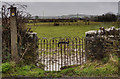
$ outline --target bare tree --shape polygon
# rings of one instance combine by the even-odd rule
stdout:
[[[3,28],[2,39],[2,50],[3,62],[6,62],[6,60],[9,61],[11,60],[11,41],[10,37],[11,39],[10,32],[10,17],[9,19],[10,15],[10,10],[8,8],[12,6],[18,7],[17,8],[16,14],[17,18],[16,16],[17,24],[17,28],[18,44],[18,52],[21,58],[20,57],[20,61],[24,60],[25,62],[27,59],[28,58],[25,56],[31,55],[31,58],[29,58],[28,60],[31,62],[31,60],[29,60],[29,59],[31,59],[34,61],[35,60],[32,56],[35,54],[30,52],[32,52],[37,49],[33,49],[32,51],[32,47],[33,45],[31,44],[35,44],[33,42],[33,40],[28,33],[29,32],[31,32],[30,28],[26,28],[25,22],[26,23],[28,21],[31,16],[29,13],[25,12],[25,11],[27,7],[27,5],[16,4],[12,4],[12,5],[8,3],[4,3],[4,5],[2,5],[1,16],[2,14],[2,24]]]

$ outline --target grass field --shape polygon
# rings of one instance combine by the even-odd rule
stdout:
[[[92,61],[88,60],[85,64],[80,65],[76,67],[72,67],[64,69],[60,71],[44,71],[42,65],[40,67],[36,67],[36,66],[32,64],[30,65],[21,65],[21,63],[15,64],[17,63],[11,62],[2,63],[2,65],[0,65],[0,72],[2,72],[2,76],[5,77],[37,77],[58,77],[56,78],[61,77],[118,77],[118,57],[115,53],[111,54],[111,57],[107,56],[101,60],[100,61],[94,60],[96,61]],[[78,36],[83,37],[85,36],[85,32],[91,30],[97,30],[101,27],[106,27],[104,28],[113,27],[111,26],[119,27],[114,23],[98,23],[94,24],[86,25],[83,24],[79,25],[75,25],[67,26],[69,25],[59,26],[51,26],[47,25],[33,26],[33,25],[31,26],[32,30],[32,31],[37,32],[39,38],[41,38],[45,37],[49,39],[53,38],[54,37],[63,37],[68,36],[73,37]]]
[[[82,23],[78,25],[73,24],[75,25],[66,25],[68,24],[64,25],[56,26],[50,25],[46,25],[46,22],[44,26],[44,23],[41,23],[41,26],[40,23],[36,23],[34,27],[34,24],[32,23],[27,24],[28,27],[28,24],[30,28],[31,26],[32,30],[32,31],[37,32],[38,37],[41,38],[45,38],[49,39],[56,38],[60,38],[61,37],[62,38],[66,36],[68,36],[72,38],[73,37],[79,36],[80,37],[84,37],[85,36],[85,32],[91,30],[99,30],[100,27],[105,27],[106,28],[114,26],[117,27],[116,23],[111,23],[113,22],[109,23],[102,23],[98,22],[100,23],[95,22],[91,22],[93,23],[90,23],[90,25],[86,25],[83,23]]]

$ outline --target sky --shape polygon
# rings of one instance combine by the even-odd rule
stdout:
[[[110,12],[116,14],[118,13],[118,1],[120,0],[83,0],[85,1],[81,0],[75,0],[73,1],[75,2],[70,2],[74,0],[64,0],[65,1],[67,2],[59,2],[63,0],[56,0],[55,0],[57,2],[54,2],[54,0],[53,0],[49,0],[49,2],[45,2],[46,1],[48,0],[44,0],[44,3],[43,1],[42,3],[43,0],[38,0],[34,0],[36,2],[30,2],[30,1],[34,1],[32,0],[28,0],[29,2],[19,2],[17,0],[13,0],[15,1],[12,3],[26,4],[28,6],[26,10],[27,13],[28,11],[31,15],[36,16],[59,16],[63,15],[78,14],[96,15],[100,15]],[[5,0],[4,0],[5,2],[7,1]],[[10,3],[10,0],[9,1]]]
[[[120,1],[120,0],[0,0],[5,2],[7,1],[8,2],[116,2]]]

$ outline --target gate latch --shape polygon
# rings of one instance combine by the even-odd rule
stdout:
[[[59,44],[69,44],[69,40],[68,42],[58,42],[58,46],[59,48]]]

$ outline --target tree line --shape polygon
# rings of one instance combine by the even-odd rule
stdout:
[[[96,22],[113,22],[117,21],[118,17],[117,19],[118,16],[112,13],[105,13],[107,14],[103,14],[99,16],[91,17],[90,19]]]

